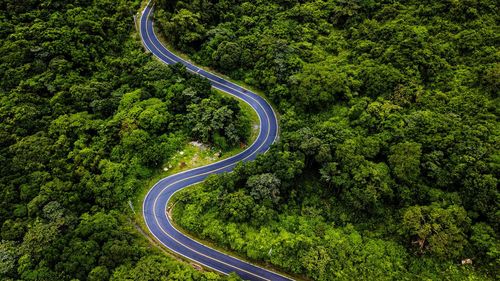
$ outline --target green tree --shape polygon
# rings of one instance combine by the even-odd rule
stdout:
[[[15,276],[15,271],[17,263],[18,255],[19,257],[18,249],[13,241],[6,241],[2,240],[0,243],[0,277],[7,279]]]
[[[410,240],[413,247],[417,249],[420,254],[429,253],[441,258],[457,258],[461,256],[464,248],[467,244],[465,233],[470,224],[470,220],[467,215],[466,211],[460,206],[456,205],[452,205],[445,207],[436,204],[425,206],[413,206],[404,210],[401,233]]]
[[[250,195],[258,202],[264,202],[268,201],[268,200],[274,204],[277,204],[280,198],[279,196],[280,190],[281,181],[275,175],[268,173],[256,175],[249,177],[246,183],[247,186],[250,190]]]
[[[240,67],[241,53],[242,51],[240,46],[237,43],[225,41],[220,43],[215,52],[213,53],[212,58],[216,65],[223,69],[230,71],[236,69]]]
[[[405,183],[411,183],[415,182],[418,178],[420,174],[420,165],[421,149],[421,145],[417,143],[411,142],[406,142],[404,143],[400,143],[392,146],[390,150],[390,154],[388,158],[392,170],[397,179],[398,179]]]
[[[171,19],[170,21],[163,23],[163,27],[165,35],[172,41],[170,42],[175,42],[176,46],[185,51],[190,51],[195,45],[200,43],[204,36],[205,31],[204,26],[199,23],[200,15],[196,13],[192,13],[190,10],[184,9],[180,9]]]
[[[221,198],[221,216],[232,221],[242,222],[246,220],[250,217],[252,209],[254,205],[254,201],[252,197],[246,194],[243,190],[236,191],[238,192],[228,194]]]
[[[88,278],[89,281],[102,281],[109,280],[109,273],[107,268],[103,266],[97,266],[89,273]]]
[[[237,104],[223,99],[211,99],[207,98],[202,100],[199,104],[193,104],[188,106],[187,123],[191,130],[192,136],[206,143],[213,143],[225,150],[231,146],[236,145],[245,140],[249,132],[248,125]]]
[[[497,235],[493,229],[488,225],[484,223],[479,223],[472,226],[471,244],[474,249],[474,253],[478,256],[478,261],[481,263],[487,264],[493,272],[498,272],[499,267],[500,263],[500,244]]]

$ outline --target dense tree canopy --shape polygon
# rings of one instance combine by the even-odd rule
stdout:
[[[369,278],[384,279],[443,279],[485,278],[498,275],[499,261],[499,144],[498,101],[499,62],[498,3],[494,1],[413,1],[346,1],[342,0],[272,1],[197,1],[159,1],[157,17],[162,30],[168,38],[168,26],[187,11],[196,16],[197,43],[184,48],[180,42],[171,42],[199,63],[216,69],[265,91],[281,112],[281,142],[254,163],[245,164],[233,174],[216,177],[182,198],[175,216],[179,223],[191,232],[225,245],[253,259],[262,259],[286,270],[317,280]],[[456,266],[466,259],[472,259],[472,265]]]
[[[233,173],[210,177],[204,185],[180,194],[173,213],[177,223],[189,231],[252,258],[313,280],[394,279],[400,280],[465,279],[493,279],[499,275],[500,262],[499,121],[500,58],[499,54],[498,3],[492,0],[381,0],[246,0],[157,0],[156,25],[175,48],[188,54],[197,63],[214,68],[264,91],[280,112],[280,142],[254,162],[239,165]],[[235,280],[235,276],[223,277],[211,272],[199,272],[151,248],[134,228],[126,201],[137,196],[146,179],[189,140],[198,140],[225,149],[242,144],[249,135],[248,119],[236,102],[211,91],[209,81],[190,74],[180,66],[165,66],[145,54],[133,29],[133,17],[141,1],[118,0],[78,1],[3,0],[0,4],[0,280]]]
[[[139,7],[139,1],[7,1],[0,2],[0,245],[0,280],[166,280],[213,280],[224,279],[219,274],[199,272],[153,249],[133,226],[127,201],[134,198],[155,170],[192,138],[216,145],[215,133],[226,148],[246,141],[249,125],[237,103],[212,92],[208,81],[192,75],[180,66],[167,67],[145,54],[133,29],[133,16]],[[203,114],[221,115],[208,139],[190,128],[205,126]],[[218,109],[214,114],[202,106],[207,103]],[[186,118],[191,113],[194,119]]]

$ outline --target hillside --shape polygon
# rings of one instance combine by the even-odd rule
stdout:
[[[499,194],[498,189],[499,157],[498,88],[500,79],[498,18],[498,5],[493,1],[278,1],[159,1],[156,16],[160,30],[171,44],[195,61],[262,90],[279,107],[281,135],[279,144],[255,162],[243,165],[234,173],[216,177],[179,197],[175,212],[176,221],[189,232],[253,259],[267,262],[284,270],[316,280],[347,279],[445,279],[462,280],[466,277],[484,279],[498,275],[499,261]]]
[[[500,173],[500,140],[499,111],[500,61],[499,4],[492,0],[380,0],[156,0],[154,26],[168,45],[196,64],[259,92],[273,104],[279,116],[279,141],[257,159],[237,166],[234,172],[211,176],[207,181],[176,194],[172,215],[177,225],[196,238],[258,264],[268,266],[304,280],[495,280],[500,274],[500,195],[497,184]],[[241,280],[234,273],[226,276],[194,266],[160,246],[146,230],[140,208],[142,200],[156,179],[242,151],[253,137],[252,117],[242,103],[212,89],[208,80],[190,73],[181,64],[166,66],[146,51],[133,22],[144,0],[26,0],[3,0],[0,4],[0,280]],[[205,155],[198,154],[195,145],[205,149]]]
[[[7,1],[0,2],[0,260],[0,280],[166,280],[236,280],[234,276],[224,277],[212,272],[200,272],[151,246],[136,228],[128,201],[134,201],[146,183],[192,139],[199,139],[224,149],[244,141],[248,133],[248,122],[243,115],[237,102],[213,92],[208,81],[190,74],[183,68],[166,66],[146,54],[134,29],[133,15],[139,10],[139,1]],[[215,112],[221,116],[216,120],[202,121]],[[189,130],[193,127],[206,128],[211,124],[216,128],[212,130]]]

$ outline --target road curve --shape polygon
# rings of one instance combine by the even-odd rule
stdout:
[[[225,274],[235,272],[245,280],[292,280],[279,274],[243,261],[215,250],[197,242],[178,231],[172,224],[167,214],[167,204],[174,193],[186,187],[202,181],[209,175],[232,171],[238,162],[253,160],[259,153],[264,153],[277,138],[278,134],[278,125],[276,115],[271,106],[261,97],[237,85],[204,70],[178,57],[162,45],[155,34],[153,26],[153,6],[149,4],[142,12],[140,19],[140,35],[146,49],[163,62],[167,64],[182,63],[189,71],[200,75],[208,79],[213,87],[229,94],[246,102],[257,112],[260,122],[259,135],[252,145],[242,152],[234,156],[209,165],[182,172],[162,179],[150,189],[143,202],[143,215],[148,229],[159,242],[174,252],[204,266]]]

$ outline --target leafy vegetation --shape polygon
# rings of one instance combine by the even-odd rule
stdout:
[[[500,76],[498,21],[498,5],[495,1],[409,0],[395,1],[347,0],[157,1],[156,20],[170,42],[197,62],[213,68],[265,91],[281,112],[281,142],[253,162],[240,165],[234,173],[211,177],[205,184],[181,194],[173,212],[177,222],[186,229],[255,260],[259,260],[313,280],[392,279],[493,279],[499,275],[500,259],[498,192],[499,157],[498,92]],[[213,93],[207,80],[189,74],[180,66],[166,67],[145,54],[133,32],[132,16],[138,9],[139,1],[1,1],[0,7],[0,280],[201,280],[238,279],[197,271],[151,248],[130,223],[127,203],[156,169],[192,138],[226,149],[244,142],[249,134],[248,119],[235,101]]]
[[[190,74],[179,66],[167,67],[145,55],[137,37],[133,36],[133,15],[138,10],[139,1],[19,1],[7,0],[0,3],[0,254],[0,280],[234,280],[236,276],[224,277],[212,272],[199,272],[151,247],[133,226],[127,201],[135,197],[142,182],[152,176],[155,170],[191,139],[197,139],[227,148],[245,141],[249,133],[248,123],[237,102],[212,92],[208,81]],[[212,121],[210,130],[201,132],[197,128],[204,127],[208,118]]]
[[[213,177],[201,187],[186,192],[177,204],[174,213],[177,222],[188,231],[221,244],[253,259],[263,260],[291,272],[317,280],[368,278],[383,279],[486,279],[498,276],[500,267],[499,216],[500,195],[498,191],[499,157],[498,89],[499,65],[498,3],[494,1],[409,0],[399,1],[290,0],[252,1],[159,1],[156,18],[166,38],[178,49],[189,54],[197,63],[215,68],[232,77],[264,90],[282,113],[280,143],[256,161],[241,166],[232,174]]]

